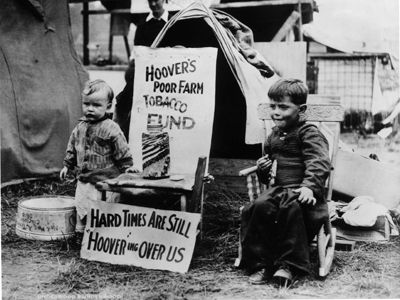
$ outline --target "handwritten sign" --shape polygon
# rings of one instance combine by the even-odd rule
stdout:
[[[139,46],[135,48],[135,67],[134,90],[130,130],[129,145],[132,152],[135,165],[140,169],[143,165],[142,140],[142,133],[146,132],[148,127],[161,124],[164,132],[168,132],[170,139],[170,173],[194,174],[199,156],[209,156],[213,123],[215,100],[216,57],[217,48],[158,48],[152,49],[147,47]]]
[[[170,211],[98,201],[90,201],[90,208],[82,244],[81,253],[81,258],[115,264],[132,265],[146,268],[167,270],[184,273],[188,270],[192,256],[196,238],[197,227],[200,220],[200,214],[175,211]]]

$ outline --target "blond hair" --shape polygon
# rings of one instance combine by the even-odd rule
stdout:
[[[107,99],[109,103],[111,103],[114,97],[114,93],[112,89],[105,81],[100,79],[95,79],[97,80],[89,81],[87,82],[82,92],[82,95],[87,96],[91,95],[97,92],[103,91],[107,95]]]

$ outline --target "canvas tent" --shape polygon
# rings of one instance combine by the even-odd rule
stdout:
[[[81,115],[80,92],[84,83],[89,77],[84,70],[74,49],[70,29],[68,1],[64,0],[55,1],[51,0],[21,0],[19,1],[1,1],[0,18],[0,64],[1,138],[1,179],[2,183],[15,179],[35,177],[46,175],[56,172],[61,168],[67,142],[71,131],[76,122]]]
[[[275,77],[268,79],[262,76],[259,70],[247,61],[243,54],[244,43],[240,44],[231,31],[225,28],[215,16],[222,12],[214,12],[200,3],[196,2],[179,12],[166,24],[153,43],[151,47],[170,47],[174,46],[195,47],[218,47],[216,82],[216,88],[214,122],[210,156],[222,158],[255,158],[261,155],[261,147],[258,143],[263,142],[263,124],[257,117],[256,111],[258,103],[267,100],[267,92]]]

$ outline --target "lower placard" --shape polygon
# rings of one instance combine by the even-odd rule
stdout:
[[[105,262],[114,264],[131,265],[152,269],[168,270],[182,273],[187,272],[192,256],[196,239],[197,228],[200,220],[200,214],[190,213],[178,211],[162,210],[143,207],[98,201],[91,201],[87,217],[87,223],[82,243],[81,258]]]

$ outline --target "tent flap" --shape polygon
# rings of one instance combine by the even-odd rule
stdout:
[[[167,33],[178,21],[190,19],[203,18],[212,30],[219,45],[246,101],[246,125],[245,143],[250,144],[262,143],[263,139],[263,125],[257,116],[257,107],[259,103],[267,100],[267,93],[270,86],[276,79],[274,77],[270,79],[263,77],[258,69],[247,61],[243,54],[239,50],[244,47],[243,43],[239,44],[232,34],[220,23],[211,10],[198,1],[179,12],[166,24],[153,43],[151,47],[156,47],[160,45]],[[266,69],[268,65],[265,60],[257,53],[254,54],[258,56],[257,62]],[[249,51],[249,46],[244,48]],[[250,40],[247,37],[246,41]],[[256,60],[254,56],[251,57]]]
[[[55,30],[47,32],[43,29],[43,24],[32,11],[26,9],[26,3],[19,1],[6,1],[0,12],[0,41],[2,46],[1,51],[0,63],[2,71],[0,76],[1,126],[2,130],[1,141],[1,178],[2,182],[20,178],[28,178],[46,175],[58,171],[61,167],[69,135],[81,114],[80,92],[88,76],[77,59],[70,33],[68,5],[66,1],[59,1],[43,0],[40,5],[47,20]]]

